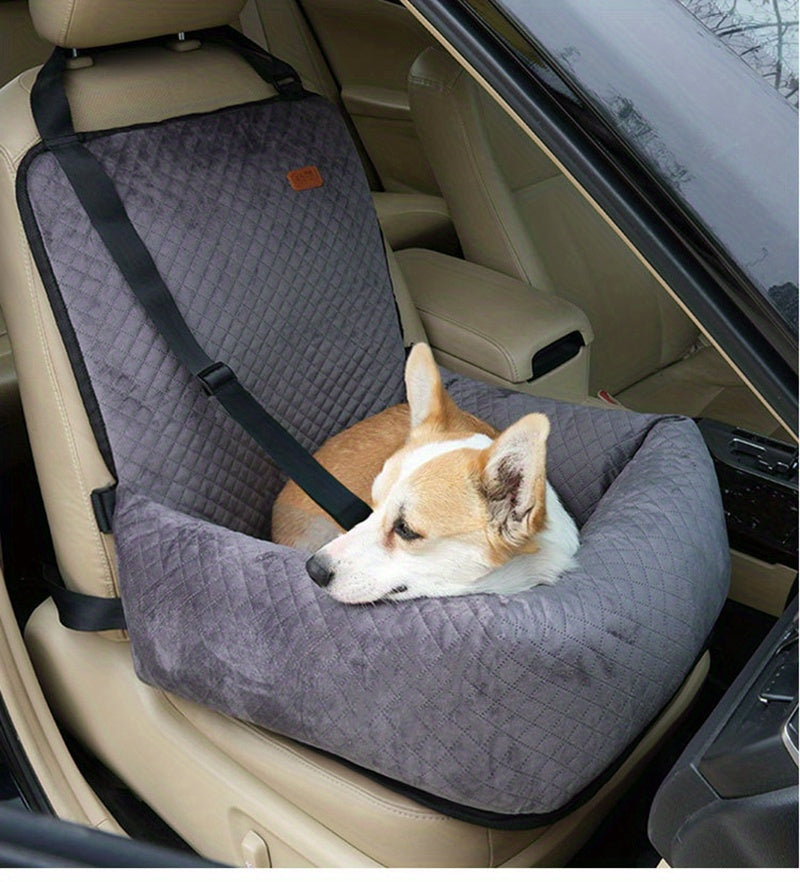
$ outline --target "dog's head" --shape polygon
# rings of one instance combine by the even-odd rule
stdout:
[[[387,460],[372,486],[373,513],[366,520],[321,548],[306,564],[309,575],[339,601],[350,603],[467,593],[473,582],[506,562],[517,553],[536,551],[535,536],[545,525],[545,450],[550,421],[542,414],[528,414],[499,435],[488,425],[459,409],[447,394],[428,346],[418,343],[409,355],[405,378],[411,425],[405,444]]]

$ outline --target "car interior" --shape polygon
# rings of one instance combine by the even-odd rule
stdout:
[[[796,596],[796,439],[748,385],[692,317],[547,151],[524,132],[504,108],[403,4],[389,0],[212,0],[194,4],[189,30],[229,22],[258,45],[295,67],[305,86],[339,107],[361,159],[381,229],[406,344],[428,341],[440,366],[504,389],[605,409],[684,415],[701,421],[719,473],[737,472],[725,501],[731,544],[731,583],[727,602],[705,650],[672,699],[619,765],[584,803],[550,823],[527,829],[501,829],[447,815],[332,756],[139,681],[125,632],[84,633],[64,627],[48,594],[46,574],[58,571],[70,589],[104,598],[119,593],[113,537],[98,531],[87,488],[106,486],[111,477],[95,442],[67,355],[18,218],[14,187],[18,167],[39,137],[29,108],[37,66],[78,33],[103,52],[75,51],[68,63],[68,90],[76,131],[110,129],[203,112],[265,98],[270,89],[236,54],[175,35],[160,45],[140,44],[135,16],[109,16],[107,0],[0,0],[0,218],[0,452],[0,690],[18,737],[57,816],[100,829],[199,853],[212,860],[239,866],[486,867],[656,865],[660,858],[647,838],[648,817],[656,789]],[[757,483],[751,464],[755,449],[777,459],[766,477],[773,512],[760,518],[776,542],[756,531],[740,474]],[[153,35],[181,2],[138,3]]]

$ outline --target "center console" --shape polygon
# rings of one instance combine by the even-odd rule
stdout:
[[[588,394],[589,351],[593,336],[591,325],[582,310],[569,301],[482,266],[425,249],[414,248],[396,252],[395,257],[401,269],[438,363],[458,373],[521,392],[575,401],[584,401]]]
[[[796,596],[663,782],[652,804],[648,831],[651,842],[671,867],[786,867],[798,865],[798,606]]]
[[[778,563],[796,569],[798,554],[798,453],[796,447],[709,419],[699,419],[698,425],[712,456],[720,486],[731,547],[770,563]]]
[[[648,833],[657,851],[672,867],[781,867],[798,865],[798,615],[797,580],[795,575],[793,599],[663,782],[652,804]],[[797,447],[703,418],[697,422],[714,461],[724,507],[731,548],[769,564],[796,571],[798,550],[798,466]]]

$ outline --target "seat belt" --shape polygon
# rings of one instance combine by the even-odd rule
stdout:
[[[59,163],[90,220],[133,293],[177,359],[197,379],[206,394],[216,399],[282,470],[346,531],[368,517],[372,509],[328,472],[241,384],[230,367],[207,354],[189,329],[148,250],[130,220],[114,184],[75,131],[62,79],[69,51],[58,46],[38,74],[31,93],[31,110],[43,142]],[[226,27],[197,33],[198,38],[224,43],[239,52],[265,81],[273,85],[282,100],[298,100],[308,95],[295,70],[233,29]],[[106,617],[97,613],[96,604],[81,627],[81,616],[77,609],[86,595],[74,594],[69,605],[69,627],[81,630],[119,629],[119,611],[114,610]],[[53,593],[63,623],[62,606],[64,589]]]

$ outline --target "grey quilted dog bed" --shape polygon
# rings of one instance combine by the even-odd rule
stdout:
[[[692,421],[580,407],[509,393],[448,374],[447,385],[456,402],[501,429],[531,409],[545,411],[553,421],[548,454],[549,478],[582,530],[578,567],[553,585],[507,597],[484,595],[349,607],[334,602],[306,576],[303,554],[268,542],[269,510],[283,479],[252,441],[190,381],[133,299],[50,153],[35,147],[23,164],[18,190],[25,226],[72,361],[99,445],[119,482],[114,527],[123,600],[137,673],[143,680],[340,756],[366,769],[462,806],[534,821],[568,807],[623,754],[674,693],[699,654],[726,594],[729,555],[715,473]],[[190,325],[205,349],[231,365],[246,387],[312,451],[333,433],[402,399],[403,347],[377,224],[359,162],[337,111],[319,97],[295,101],[265,101],[192,117],[91,135],[86,142],[113,178],[130,215]],[[310,164],[318,165],[326,185],[299,193],[286,186],[286,171]]]

